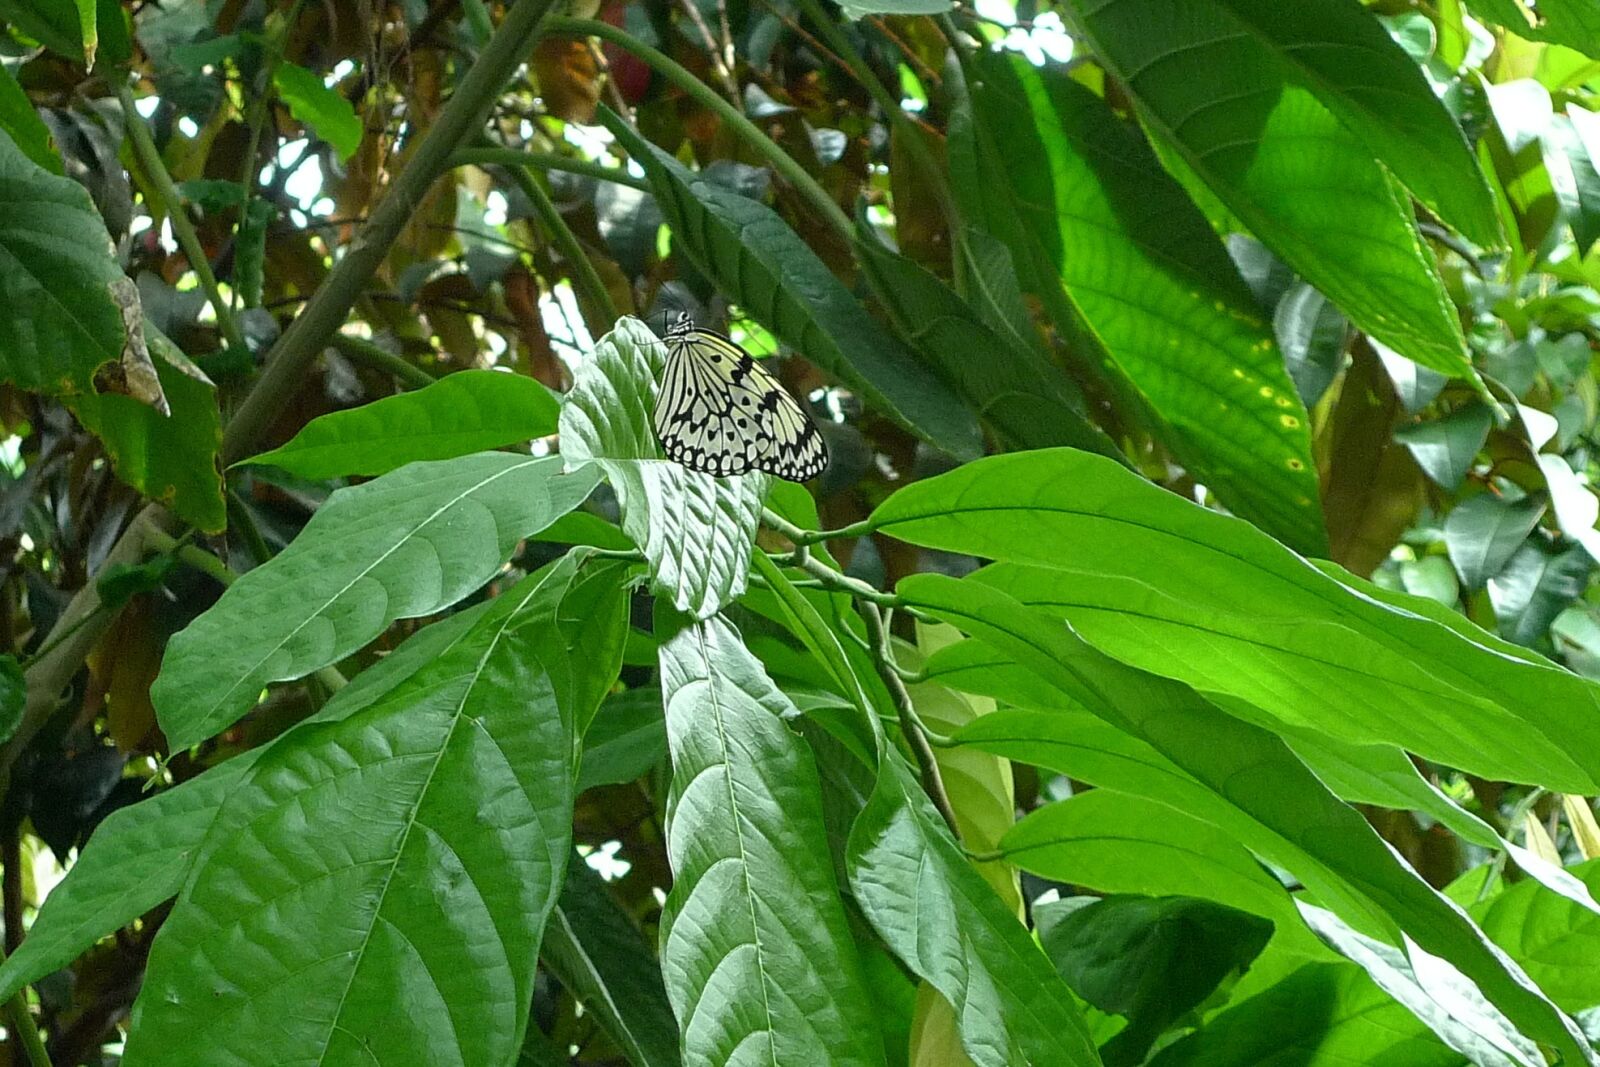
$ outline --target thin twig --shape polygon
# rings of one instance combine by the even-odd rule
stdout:
[[[608,290],[591,260],[543,187],[527,167],[513,165],[504,168],[533,206],[549,239],[567,261],[574,289],[587,305],[591,320],[587,324],[592,335],[597,336],[607,331],[620,316]]]
[[[386,350],[371,341],[338,331],[330,340],[333,346],[351,360],[371,366],[390,375],[409,388],[424,388],[435,383],[439,380],[425,370]]]
[[[923,787],[958,841],[961,837],[953,808],[946,791],[928,735],[916,713],[909,693],[899,675],[893,668],[893,657],[887,625],[877,606],[871,603],[860,603],[860,613],[866,624],[875,665],[896,709],[901,729],[918,764]]]
[[[682,6],[701,35],[711,60],[712,67],[734,107],[742,107],[737,83],[727,65],[710,28],[699,11],[696,0],[680,0]]]
[[[591,161],[550,153],[525,151],[509,148],[484,146],[463,149],[451,155],[450,166],[455,167],[465,165],[492,165],[534,167],[543,170],[558,170],[589,177],[643,191],[650,191],[649,184],[620,168],[610,167]]]

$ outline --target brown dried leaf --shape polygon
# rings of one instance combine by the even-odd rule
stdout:
[[[533,55],[533,67],[541,96],[549,113],[563,120],[586,124],[592,123],[601,92],[601,81],[597,63],[587,40],[563,37],[546,37],[536,45]]]

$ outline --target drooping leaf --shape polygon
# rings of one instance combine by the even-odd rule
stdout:
[[[1492,412],[1485,405],[1473,403],[1463,407],[1440,419],[1401,427],[1395,431],[1395,438],[1408,448],[1424,472],[1437,484],[1447,490],[1455,490],[1470,471],[1477,454],[1483,446],[1493,422]]]
[[[661,646],[662,683],[673,772],[667,817],[668,853],[675,877],[662,915],[662,969],[682,1033],[686,1064],[750,1063],[778,1067],[796,1063],[882,1064],[882,1053],[827,850],[819,780],[808,750],[774,712],[793,705],[769,680],[731,626],[715,618],[691,624]]]
[[[1285,69],[1281,53],[1247,31],[1218,3],[1170,5],[1157,0],[1073,0],[1071,7],[1090,47],[1127,86],[1148,126],[1248,228],[1298,274],[1334,301],[1358,327],[1416,362],[1483,388],[1466,356],[1463,336],[1433,261],[1420,242],[1402,192],[1362,140],[1300,80],[1314,68]],[[1369,110],[1346,91],[1342,111],[1370,115]],[[1354,72],[1361,67],[1331,54],[1314,69],[1337,65]],[[1366,16],[1352,12],[1324,13],[1321,18],[1346,22]],[[1268,8],[1251,0],[1236,0],[1264,13]],[[1301,24],[1279,16],[1282,27]],[[1414,105],[1415,93],[1400,93]]]
[[[704,275],[714,279],[750,315],[827,372],[839,378],[909,430],[963,460],[982,453],[977,421],[947,384],[931,376],[912,352],[870,318],[861,304],[781,218],[765,206],[684,169],[671,156],[647,142],[604,109],[601,117],[651,182],[675,243]]]
[[[90,393],[95,372],[102,364],[120,359],[125,336],[121,312],[110,287],[125,277],[114,256],[110,236],[83,185],[39,167],[9,137],[0,137],[0,197],[8,206],[0,227],[0,301],[8,310],[0,319],[0,378],[28,390],[58,394]]]
[[[1071,994],[1020,922],[968,862],[908,766],[895,754],[883,756],[875,789],[851,830],[848,851],[850,881],[857,902],[878,933],[914,973],[931,983],[955,1009],[964,1051],[978,1067],[1006,1067],[1019,1062],[1093,1066],[1100,1062]]]
[[[982,417],[1008,446],[1017,449],[1070,445],[1116,457],[1119,453],[1112,441],[1088,421],[1083,400],[1076,387],[1060,369],[1043,360],[1033,348],[1009,343],[992,331],[950,287],[919,264],[882,246],[876,237],[867,232],[858,239],[857,250],[866,276],[881,301],[891,308],[907,339],[961,392],[970,407]]]
[[[967,147],[952,146],[952,169],[969,175],[953,183],[966,209],[989,216],[990,228],[1011,245],[1015,254],[1047,263],[1055,300],[1065,299],[1112,363],[1112,372],[1152,415],[1162,438],[1229,507],[1308,553],[1326,552],[1310,448],[1309,421],[1257,305],[1212,230],[1158,164],[1135,130],[1116,119],[1102,101],[1061,73],[1036,70],[1021,57],[995,53],[974,62],[968,77],[973,111]]]
[[[1425,79],[1417,61],[1408,56],[1373,15],[1351,0],[1285,7],[1268,0],[1211,0],[1208,6],[1253,37],[1270,62],[1292,80],[1309,89],[1422,203],[1476,244],[1491,247],[1502,243],[1491,192],[1458,126]]]
[[[265,684],[302,677],[355,651],[397,619],[426,615],[448,606],[486,582],[508,557],[519,539],[537,531],[584,500],[598,478],[592,469],[563,474],[561,459],[484,453],[446,461],[412,465],[363,485],[337,491],[281,554],[240,578],[215,605],[172,639],[151,695],[163,729],[175,751],[196,743],[231,725],[254,705]]]
[[[597,786],[635,781],[659,763],[666,754],[667,749],[661,690],[647,686],[615,694],[606,699],[584,733],[579,779],[579,791]]]
[[[1355,928],[1398,948],[1403,934],[1460,970],[1523,1032],[1583,1062],[1592,1062],[1573,1022],[1554,1007],[1511,962],[1499,955],[1453,903],[1435,892],[1404,864],[1356,811],[1340,802],[1276,737],[1252,723],[1226,715],[1185,686],[1128,668],[1098,653],[1050,613],[1034,609],[979,582],[923,573],[901,581],[900,592],[910,603],[960,627],[1009,654],[1123,732],[1145,741],[1200,785],[1207,818],[1249,840],[1251,849],[1292,872],[1318,900]]]
[[[587,661],[566,655],[555,613],[578,562],[572,556],[493,601],[465,638],[365,708],[339,720],[304,725],[267,751],[228,797],[202,848],[198,864],[157,939],[134,1015],[125,1057],[126,1063],[203,1063],[250,1058],[265,1046],[285,1060],[500,1063],[515,1057],[526,1029],[541,931],[561,889],[570,851],[579,676]]]
[[[422,389],[379,399],[359,407],[314,418],[286,444],[240,462],[247,464],[268,464],[310,481],[354,475],[379,476],[413,461],[448,459],[478,451],[511,445],[556,432],[559,406],[554,394],[538,382],[522,375],[483,370],[457,371]]]
[[[984,580],[1066,619],[1093,646],[1133,666],[1181,680],[1204,692],[1228,694],[1285,722],[1349,741],[1387,743],[1500,780],[1535,782],[1569,793],[1600,793],[1600,759],[1590,759],[1586,735],[1596,730],[1600,688],[1536,657],[1511,658],[1500,641],[1462,621],[1459,628],[1442,625],[1416,608],[1396,608],[1338,582],[1244,523],[1195,506],[1105,459],[1062,449],[992,457],[905,487],[882,503],[871,519],[873,528],[911,542],[1013,563],[986,569]],[[1021,499],[1013,488],[1031,487]]]
[[[339,92],[325,85],[321,77],[310,70],[288,61],[281,61],[273,69],[273,82],[279,96],[289,108],[293,116],[336,150],[341,161],[347,161],[360,146],[364,130],[360,119],[351,105]]]
[[[1561,551],[1533,542],[1527,542],[1515,550],[1501,571],[1488,581],[1488,590],[1500,634],[1508,640],[1531,646],[1543,640],[1550,625],[1564,608],[1580,596],[1594,567],[1594,561],[1583,548],[1574,547]]]
[[[59,175],[63,173],[62,161],[54,145],[52,134],[11,72],[9,68],[0,68],[0,130],[9,137],[29,160],[50,173]]]
[[[593,355],[580,368],[560,414],[561,440],[569,464],[593,463],[603,470],[618,496],[623,530],[643,551],[650,567],[653,588],[680,609],[703,619],[745,591],[750,554],[769,477],[760,473],[722,478],[690,470],[665,458],[650,421],[665,357],[662,345],[643,323],[625,316],[596,346]]]
[[[1448,513],[1443,528],[1446,549],[1464,584],[1470,589],[1480,589],[1491,578],[1500,572],[1537,525],[1549,505],[1543,500],[1532,496],[1514,502],[1486,492],[1460,502]]]
[[[1117,895],[1091,902],[1060,900],[1034,910],[1042,946],[1074,990],[1099,1009],[1125,1016],[1129,1024],[1101,1049],[1106,1065],[1142,1063],[1156,1038],[1181,1016],[1200,1005],[1223,981],[1247,968],[1272,936],[1272,925],[1253,915],[1211,902],[1192,898]]]
[[[560,981],[594,1015],[607,1034],[635,1067],[676,1067],[680,1063],[678,1031],[663,984],[660,966],[652,947],[626,913],[613,900],[600,877],[574,854],[557,904],[545,930],[540,957]]]
[[[902,15],[936,15],[949,11],[952,5],[950,0],[845,0],[841,8],[846,17],[852,19],[860,19],[879,14]]]
[[[227,522],[218,458],[223,437],[214,384],[169,340],[147,323],[145,329],[153,359],[152,364],[169,411],[164,413],[131,397],[112,392],[73,396],[69,404],[83,426],[102,439],[118,477],[150,499],[162,502],[180,518],[209,533],[224,529]]]

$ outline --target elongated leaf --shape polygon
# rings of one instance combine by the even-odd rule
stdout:
[[[721,478],[693,471],[665,459],[650,423],[665,355],[661,344],[642,322],[625,316],[596,346],[593,355],[579,369],[559,420],[564,453],[571,467],[592,461],[605,473],[619,499],[623,530],[644,553],[650,567],[653,589],[696,618],[707,617],[743,592],[748,580],[749,558],[769,477],[761,473]]]
[[[776,214],[763,205],[694,174],[602,109],[602,119],[650,180],[674,240],[701,272],[713,279],[755,319],[824,370],[836,376],[908,429],[959,458],[970,459],[983,452],[977,422],[948,385],[932,377],[912,352],[874,322],[856,298]]]
[[[1268,0],[1207,0],[1206,5],[1252,35],[1284,75],[1311,90],[1325,106],[1435,214],[1480,246],[1502,244],[1492,194],[1459,128],[1431,88],[1417,62],[1407,55],[1376,18],[1353,0],[1338,0],[1287,7]]]
[[[635,1067],[676,1067],[680,1063],[677,1028],[653,948],[609,893],[600,877],[574,854],[559,901],[547,925],[541,952],[545,964],[597,1020]]]
[[[303,725],[258,760],[211,827],[196,869],[157,939],[124,1056],[129,1065],[249,1061],[267,1047],[282,1061],[489,1064],[514,1059],[525,1031],[541,930],[558,896],[568,860],[575,769],[573,724],[580,714],[576,670],[587,664],[566,654],[555,613],[577,563],[571,556],[551,571],[525,580],[480,615],[470,635],[365,708],[341,720]]]
[[[314,134],[334,147],[341,161],[347,161],[360,146],[363,134],[362,124],[348,100],[335,90],[326,86],[320,76],[291,62],[281,61],[273,69],[273,82],[279,96],[289,108],[295,118],[306,125]]]
[[[1417,363],[1482,386],[1466,357],[1463,336],[1433,262],[1418,238],[1405,198],[1362,141],[1309,90],[1290,78],[1279,57],[1215,2],[1175,6],[1158,0],[1073,0],[1070,5],[1093,50],[1133,94],[1143,119],[1248,229],[1305,279],[1335,302],[1362,329]],[[1356,71],[1351,62],[1330,56],[1325,63]]]
[[[1115,663],[1094,650],[1058,621],[978,582],[925,574],[902,580],[899,590],[909,601],[1009,653],[1123,732],[1138,736],[1216,796],[1207,806],[1207,818],[1248,838],[1251,848],[1294,873],[1316,898],[1361,932],[1399,948],[1402,931],[1422,948],[1451,962],[1524,1032],[1585,1063],[1593,1062],[1573,1023],[1531,985],[1526,976],[1494,950],[1460,910],[1406,867],[1357,812],[1338,801],[1279,740],[1260,728],[1223,714],[1188,688]]]
[[[95,370],[105,363],[120,359],[125,336],[120,309],[110,287],[124,276],[114,256],[110,237],[85,188],[77,182],[45,170],[26,156],[9,137],[0,137],[0,197],[8,206],[0,227],[0,301],[8,310],[0,319],[0,378],[33,392],[90,394]]]
[[[1394,1067],[1466,1067],[1466,1058],[1443,1044],[1376,985],[1361,969],[1346,963],[1309,963],[1267,990],[1227,1008],[1194,1033],[1165,1048],[1151,1062],[1152,1067],[1235,1067],[1240,1064],[1293,1064],[1297,1067],[1348,1067],[1353,1064],[1382,1064]]]
[[[1490,578],[1499,573],[1537,525],[1548,506],[1546,501],[1532,496],[1513,503],[1491,493],[1483,493],[1458,503],[1446,517],[1443,529],[1446,549],[1464,584],[1470,589],[1480,589]]]
[[[907,339],[949,380],[954,382],[968,403],[1009,447],[1020,449],[1068,445],[1118,457],[1116,445],[1087,419],[1083,399],[1075,384],[1031,347],[1010,343],[994,331],[949,286],[920,265],[883,247],[869,232],[858,239],[857,250],[866,275],[881,302],[891,308]],[[989,354],[981,360],[973,357],[979,352]]]
[[[1285,722],[1357,743],[1387,743],[1501,780],[1533,782],[1585,795],[1600,791],[1600,688],[1535,656],[1506,656],[1503,643],[1465,624],[1445,626],[1420,606],[1397,608],[1342,585],[1244,523],[1197,507],[1102,458],[1060,450],[990,458],[907,487],[886,500],[871,518],[874,528],[919,544],[1029,565],[990,568],[984,579],[1066,618],[1092,644],[1122,661],[1253,705]]]
[[[686,1064],[750,1063],[779,1067],[797,1063],[882,1064],[882,1051],[828,855],[819,782],[810,753],[773,712],[793,708],[762,671],[731,626],[717,618],[689,625],[661,647],[662,680],[674,775],[667,820],[668,851],[675,878],[662,915],[662,969],[682,1033]]]
[[[598,478],[594,470],[563,474],[561,459],[486,453],[437,463],[415,464],[368,483],[336,492],[282,554],[238,579],[217,604],[172,638],[151,695],[161,724],[175,750],[187,747],[229,726],[254,705],[265,684],[302,677],[355,651],[395,620],[433,613],[480,587],[505,562],[518,540],[540,529],[585,499]]]
[[[1493,422],[1492,412],[1485,405],[1473,404],[1459,409],[1442,419],[1401,427],[1393,436],[1410,450],[1417,463],[1434,482],[1447,490],[1454,491],[1470,471],[1478,452],[1483,446]]]
[[[311,421],[285,445],[240,462],[251,464],[269,464],[305,479],[315,480],[354,475],[381,475],[413,461],[449,459],[474,452],[511,445],[556,432],[559,406],[555,396],[539,382],[521,375],[482,370],[456,372],[420,390],[380,399],[354,409],[325,415]]]
[[[62,161],[54,145],[52,134],[9,69],[0,67],[0,130],[10,137],[25,156],[38,166],[53,174],[63,174]]]
[[[1311,552],[1326,552],[1306,414],[1259,308],[1214,233],[1159,165],[1134,128],[1116,119],[1101,100],[1063,74],[1035,69],[1021,57],[993,53],[974,63],[969,76],[974,125],[971,168],[989,168],[999,159],[1015,217],[1009,241],[1036,245],[1053,270],[1052,280],[1113,363],[1114,372],[1157,421],[1158,431],[1185,463],[1232,508],[1287,542]],[[974,177],[955,183],[966,199],[994,199],[995,185]]]
[[[1100,1062],[1073,997],[1028,933],[966,859],[912,773],[897,755],[884,755],[873,794],[851,830],[848,851],[850,879],[857,903],[879,934],[911,970],[939,990],[955,1011],[964,1049],[977,1067],[1009,1067],[1015,1063],[1095,1065]]]
[[[633,782],[654,767],[665,757],[667,750],[662,697],[659,688],[647,687],[628,691],[608,697],[583,735],[584,747],[579,779],[579,791],[599,785]]]
[[[177,516],[207,532],[220,532],[227,524],[222,482],[217,466],[222,434],[215,386],[180,350],[151,326],[145,326],[153,365],[169,410],[166,414],[132,397],[113,393],[79,395],[70,399],[72,410],[84,427],[102,439],[118,477],[149,498],[166,504]]]
[[[65,965],[100,938],[129,923],[179,891],[187,881],[222,806],[266,748],[247,752],[173,789],[110,815],[96,830],[63,881],[46,900],[23,946],[0,966],[0,987],[10,993]],[[312,721],[336,721],[369,706],[464,638],[489,605],[484,604],[419,631],[393,652],[338,692]]]
[[[1466,5],[1476,16],[1501,26],[1520,37],[1565,45],[1583,52],[1592,58],[1600,59],[1600,12],[1584,0],[1540,0],[1536,9],[1517,0],[1465,0]]]

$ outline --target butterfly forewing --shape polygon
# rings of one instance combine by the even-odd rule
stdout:
[[[762,470],[789,480],[804,481],[819,474],[827,465],[827,452],[820,433],[801,407],[763,366],[731,340],[710,331],[696,329],[682,319],[667,333],[667,359],[653,419],[654,428],[668,457],[691,469],[722,476]]]

